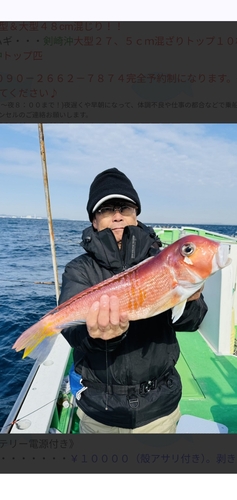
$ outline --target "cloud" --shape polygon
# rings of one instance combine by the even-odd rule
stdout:
[[[236,171],[237,144],[234,133],[231,140],[225,132],[225,125],[216,124],[211,127],[203,124],[44,124],[44,132],[48,172],[52,194],[58,207],[62,196],[71,203],[74,192],[83,206],[84,213],[90,183],[99,172],[109,167],[117,167],[130,177],[142,200],[144,217],[150,217],[159,210],[163,217],[171,211],[181,218],[189,209],[195,217],[209,213],[215,218],[221,203],[223,211],[232,212],[234,204],[231,194],[237,188]],[[0,171],[5,173],[14,174],[30,179],[42,178],[37,125],[32,124],[19,125],[1,125],[0,133],[2,129]],[[234,123],[233,130],[237,128]]]

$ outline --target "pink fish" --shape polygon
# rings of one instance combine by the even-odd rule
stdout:
[[[23,357],[29,356],[42,361],[42,358],[48,350],[47,346],[50,339],[54,341],[62,329],[85,322],[92,303],[99,300],[102,294],[117,295],[119,299],[121,311],[127,312],[130,321],[147,318],[159,314],[168,309],[172,309],[172,318],[174,323],[182,315],[187,299],[201,288],[207,278],[230,263],[229,254],[229,246],[197,235],[190,235],[182,238],[162,250],[158,255],[149,258],[128,270],[123,272],[85,290],[49,312],[35,324],[25,331],[16,341],[12,347],[17,351],[25,349]]]

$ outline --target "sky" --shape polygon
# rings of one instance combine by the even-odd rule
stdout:
[[[90,184],[98,173],[108,168],[115,167],[125,173],[131,180],[140,197],[142,209],[139,219],[143,222],[151,223],[212,224],[236,224],[237,160],[237,124],[136,124],[43,124],[52,217],[58,219],[88,220],[86,209]],[[35,216],[47,217],[38,129],[38,124],[0,124],[0,215]]]

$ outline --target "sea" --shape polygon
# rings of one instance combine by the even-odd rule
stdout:
[[[35,362],[29,358],[22,359],[22,352],[17,353],[11,348],[15,341],[24,331],[57,305],[54,274],[48,220],[44,218],[30,216],[26,217],[0,216],[0,353],[0,432]],[[56,258],[59,282],[61,284],[62,274],[67,263],[74,258],[84,252],[80,244],[82,232],[88,225],[88,221],[54,219],[53,226]],[[225,235],[237,237],[237,226],[229,225],[209,225],[182,223],[170,224],[155,222],[147,225],[167,227],[193,226],[220,233]]]

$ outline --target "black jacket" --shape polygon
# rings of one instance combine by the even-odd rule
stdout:
[[[146,424],[175,410],[181,398],[181,383],[179,375],[174,367],[179,357],[179,347],[176,337],[175,331],[196,331],[208,310],[202,296],[199,300],[188,302],[181,318],[173,325],[171,319],[171,310],[147,319],[130,322],[128,331],[119,337],[108,341],[90,338],[85,325],[71,327],[61,332],[74,349],[74,360],[75,370],[82,375],[84,385],[88,387],[82,394],[77,404],[87,415],[104,424],[126,428],[135,428]],[[130,267],[159,252],[161,243],[152,229],[139,222],[137,226],[127,226],[124,231],[121,251],[118,246],[111,230],[107,229],[97,232],[91,226],[83,232],[81,245],[86,252],[70,262],[65,268],[59,304],[83,290],[108,278]]]

